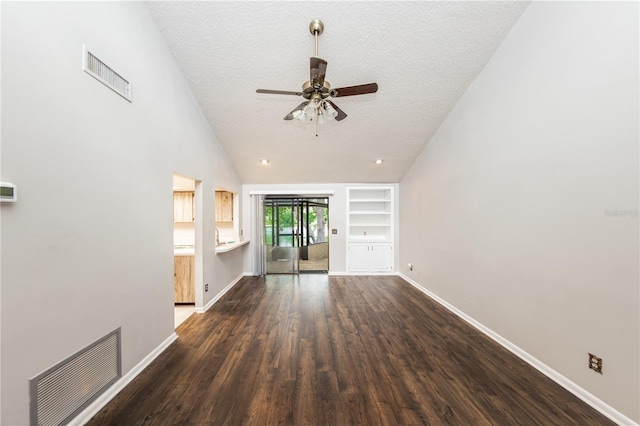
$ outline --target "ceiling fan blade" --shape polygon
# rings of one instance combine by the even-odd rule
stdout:
[[[257,88],[256,93],[268,94],[272,94],[291,95],[302,96],[303,94],[302,92],[284,91],[276,90],[258,89]]]
[[[323,87],[324,83],[327,64],[326,60],[316,57],[310,57],[310,82],[311,86],[318,89]]]
[[[370,83],[367,84],[331,89],[331,97],[340,97],[357,95],[373,93],[377,92],[378,88],[377,83]]]
[[[308,103],[309,105],[309,101],[304,101],[306,102],[303,102],[299,105],[287,115],[284,118],[284,120],[292,120],[298,117],[302,112],[304,108]]]
[[[338,114],[335,118],[336,121],[340,121],[346,118],[347,116],[347,114],[333,103],[333,102],[327,99],[326,101],[335,109]]]

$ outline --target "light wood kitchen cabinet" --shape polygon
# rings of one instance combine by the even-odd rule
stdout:
[[[173,192],[174,204],[174,222],[194,222],[194,192]]]
[[[174,256],[174,285],[175,303],[195,303],[195,256],[189,255],[184,256]]]
[[[225,191],[215,191],[215,218],[216,222],[233,222],[233,193]]]

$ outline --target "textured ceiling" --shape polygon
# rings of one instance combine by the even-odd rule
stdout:
[[[361,2],[307,2],[147,2],[148,7],[211,126],[244,183],[399,182],[466,89],[490,58],[528,4],[524,2]],[[326,79],[335,87],[378,82],[378,93],[332,99],[348,116],[346,120],[321,125],[315,137],[315,124],[283,120],[284,116],[305,99],[298,97],[255,93],[257,88],[298,91],[309,78],[309,57],[314,55],[314,38],[307,27],[316,17],[325,23],[324,33],[319,37],[319,56],[328,62]],[[258,162],[263,157],[271,161],[265,167]],[[378,157],[385,160],[380,166],[373,163]]]

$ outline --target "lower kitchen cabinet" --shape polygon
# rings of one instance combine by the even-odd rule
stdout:
[[[349,243],[348,248],[348,268],[349,272],[373,273],[388,272],[393,272],[393,247],[392,243]]]
[[[174,256],[174,283],[175,303],[195,303],[195,256],[191,255],[187,255],[185,256]]]

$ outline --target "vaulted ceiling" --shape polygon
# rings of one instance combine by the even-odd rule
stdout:
[[[381,2],[287,2],[273,1],[190,2],[147,2],[148,7],[212,128],[244,183],[336,183],[399,182],[469,85],[485,65],[526,7],[529,2],[487,1]],[[286,121],[282,118],[303,101],[300,96],[257,94],[257,88],[298,91],[309,78],[309,58],[314,55],[315,41],[308,24],[317,17],[325,23],[324,33],[320,35],[318,56],[328,61],[326,78],[333,88],[375,82],[380,86],[377,93],[331,99],[349,116],[344,120],[319,126],[316,138],[316,124],[297,120]],[[271,161],[267,166],[259,164],[262,158]],[[385,160],[380,166],[373,162],[378,158]]]

